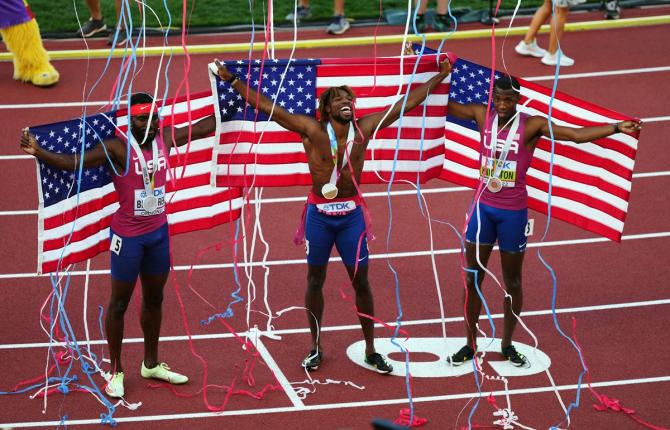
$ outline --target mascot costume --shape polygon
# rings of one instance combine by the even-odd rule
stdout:
[[[13,55],[14,74],[13,79],[29,82],[37,86],[44,87],[56,84],[59,79],[59,72],[50,64],[48,54],[43,46],[38,24],[33,14],[24,0],[0,0],[0,33],[7,48]]]

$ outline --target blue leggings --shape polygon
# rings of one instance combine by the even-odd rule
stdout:
[[[167,222],[164,225],[153,231],[142,235],[131,237],[118,236],[110,227],[111,247],[111,273],[112,278],[135,284],[139,273],[155,275],[168,273],[170,269],[170,244]]]
[[[525,234],[525,230],[528,220],[528,208],[519,210],[509,210],[492,207],[485,204],[479,203],[479,217],[481,220],[478,243],[486,245],[494,245],[497,239],[500,251],[511,252],[524,252],[527,244],[527,238]],[[467,227],[466,240],[471,243],[477,243],[477,232],[478,226],[477,207],[475,207]]]
[[[358,256],[358,265],[366,266],[368,262],[368,251],[366,238],[364,233],[366,228],[363,213],[360,205],[346,215],[329,215],[319,212],[315,204],[308,204],[305,223],[305,234],[307,250],[307,260],[309,265],[315,265],[319,266],[327,264],[330,256],[333,245],[335,245],[345,265],[352,267],[356,266],[356,261]]]

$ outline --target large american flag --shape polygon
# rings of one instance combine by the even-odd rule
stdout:
[[[297,60],[277,60],[227,61],[229,70],[273,100],[280,106],[292,113],[316,116],[318,96],[330,86],[349,85],[357,95],[355,103],[357,116],[380,111],[397,100],[400,104],[409,84],[413,88],[427,81],[439,71],[436,55],[426,55],[415,65],[417,58],[365,58]],[[299,135],[283,128],[252,108],[253,100],[246,107],[241,96],[226,82],[212,74],[212,90],[218,97],[218,115],[220,119],[220,143],[216,149],[216,183],[222,186],[272,186],[307,185],[311,183],[306,155]],[[444,130],[449,83],[447,78],[427,98],[423,105],[405,113],[403,117],[390,126],[379,131],[369,144],[361,182],[368,183],[387,181],[395,171],[394,178],[422,182],[439,176],[442,169],[444,153]]]
[[[421,182],[436,177],[473,188],[477,183],[479,162],[479,132],[474,122],[470,123],[448,116],[445,130],[442,122],[448,94],[460,103],[487,103],[491,69],[460,58],[454,65],[450,83],[448,79],[427,99],[425,117],[422,106],[412,110],[392,126],[379,132],[369,145],[362,182],[380,182],[379,175],[387,181],[394,170],[395,178]],[[396,58],[296,60],[287,67],[286,60],[227,62],[229,69],[271,98],[278,92],[277,104],[294,113],[314,115],[318,95],[328,87],[348,84],[357,94],[357,115],[379,110],[395,101],[399,82],[424,82],[437,71],[435,54],[426,49],[429,54],[420,56],[417,73],[413,74],[416,57]],[[552,216],[613,240],[620,240],[627,211],[638,136],[620,134],[583,144],[555,141],[552,177]],[[306,158],[299,136],[284,129],[249,107],[245,108],[240,95],[226,83],[212,76],[212,88],[218,99],[218,115],[221,120],[220,143],[215,149],[216,181],[219,185],[251,186],[269,186],[305,185],[311,183]],[[612,123],[632,118],[559,92],[552,101],[550,89],[520,79],[522,87],[521,111],[547,117],[549,102],[553,105],[552,119],[555,124],[579,127]],[[548,210],[549,165],[551,154],[551,141],[543,137],[539,142],[527,176],[530,208],[546,214]],[[399,127],[403,135],[398,145],[396,138]]]
[[[46,273],[61,270],[71,264],[91,258],[109,248],[109,227],[112,215],[118,208],[118,200],[107,165],[76,171],[63,171],[37,161],[39,207],[38,214],[38,272]],[[234,188],[217,188],[211,185],[211,162],[215,136],[192,141],[188,146],[172,149],[169,159],[168,183],[166,187],[168,194],[167,210],[170,233],[174,234],[209,228],[238,218],[242,203],[241,190]],[[89,116],[52,124],[30,127],[39,144],[49,151],[68,154],[81,153],[82,144],[88,151],[102,139],[113,137],[117,129],[126,130],[128,112],[124,109]],[[213,113],[211,93],[193,94],[188,102],[186,97],[165,102],[161,111],[163,125],[187,126],[189,109],[193,123]]]
[[[627,212],[638,137],[621,133],[592,142],[579,144],[555,140],[553,161],[551,207],[552,216],[613,240],[620,241]],[[521,99],[519,110],[532,115],[548,116],[549,105],[552,100],[552,119],[554,124],[576,127],[609,124],[632,118],[560,92],[551,100],[551,90],[534,83],[519,79],[521,86]],[[478,178],[480,135],[475,122],[463,122],[452,116],[447,116],[444,169],[440,177],[454,183],[471,187],[476,186]],[[487,103],[491,70],[475,63],[460,59],[455,63],[452,73],[450,97],[460,103]],[[549,138],[540,138],[526,177],[530,208],[546,214],[548,210],[549,171],[551,155],[551,142]],[[502,74],[496,71],[496,77]]]

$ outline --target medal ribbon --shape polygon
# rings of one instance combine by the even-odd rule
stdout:
[[[151,144],[152,146],[152,161],[153,171],[151,175],[149,175],[147,164],[143,152],[132,134],[133,133],[128,133],[129,141],[133,149],[136,153],[142,170],[142,178],[145,190],[146,196],[153,196],[154,182],[154,177],[157,170],[158,152],[158,146],[154,138]]]
[[[491,127],[491,136],[490,140],[491,148],[491,152],[493,155],[494,165],[490,177],[498,177],[499,173],[499,166],[505,163],[510,148],[519,126],[520,120],[519,112],[516,112],[512,124],[510,128],[501,152],[500,158],[495,157],[496,153],[498,129],[498,117],[497,113],[493,119],[493,123]]]
[[[327,124],[327,130],[329,137],[332,156],[333,158],[334,166],[329,183],[335,185],[342,169],[345,167],[348,161],[348,155],[352,148],[354,137],[354,128],[350,122],[349,126],[347,140],[347,147],[343,157],[342,165],[340,169],[337,169],[338,152],[338,145],[336,136],[333,128],[329,121]]]

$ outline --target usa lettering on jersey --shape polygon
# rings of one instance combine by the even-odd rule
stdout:
[[[520,136],[519,134],[515,134],[513,142],[510,145],[509,151],[514,152],[512,153],[518,154],[519,146],[519,142]],[[496,147],[495,149],[497,153],[502,153],[506,142],[502,139],[498,138],[496,141]],[[492,146],[488,143],[491,139],[485,139],[484,143],[484,147],[490,150]],[[489,133],[491,132],[486,132]]]
[[[166,159],[161,152],[157,160],[157,171],[163,170],[167,168],[167,164]],[[137,156],[133,156],[133,162],[135,169],[136,174],[142,175],[142,169]],[[154,166],[153,159],[146,160],[148,173],[151,174],[154,172]]]

